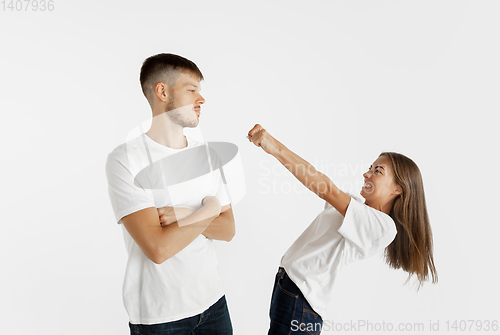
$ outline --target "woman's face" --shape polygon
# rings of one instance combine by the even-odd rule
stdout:
[[[398,195],[402,192],[402,188],[395,183],[393,172],[390,160],[387,156],[380,156],[370,167],[368,171],[363,174],[364,180],[364,184],[359,195],[366,199],[366,203],[383,206],[394,199]]]

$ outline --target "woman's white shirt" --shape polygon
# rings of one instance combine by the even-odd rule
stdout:
[[[342,266],[374,255],[386,248],[394,239],[397,232],[395,224],[390,216],[366,205],[351,196],[350,202],[346,213],[345,218],[333,207],[329,203],[325,203],[325,208],[291,246],[282,258],[281,265],[292,280],[299,288],[313,309],[320,315],[324,315],[327,307],[332,298],[332,292],[337,275]]]

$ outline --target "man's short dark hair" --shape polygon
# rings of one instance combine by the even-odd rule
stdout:
[[[171,88],[174,87],[180,73],[186,72],[190,72],[194,75],[198,76],[200,81],[204,79],[201,72],[195,63],[183,57],[174,54],[162,53],[150,57],[145,60],[141,68],[140,77],[140,81],[143,93],[151,104],[154,90],[157,83],[162,82]]]

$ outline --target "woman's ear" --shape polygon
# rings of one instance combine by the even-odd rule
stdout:
[[[396,184],[396,188],[394,189],[393,193],[397,195],[401,195],[403,192],[402,188],[401,186]]]

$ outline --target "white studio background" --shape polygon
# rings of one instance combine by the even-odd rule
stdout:
[[[399,325],[421,323],[427,328],[439,321],[439,333],[444,333],[454,320],[499,320],[498,257],[498,124],[500,77],[500,3],[496,1],[239,1],[53,1],[53,11],[8,9],[8,0],[0,8],[1,49],[0,93],[2,163],[0,314],[4,334],[128,334],[128,318],[120,298],[126,258],[121,228],[115,223],[107,193],[104,165],[107,154],[125,139],[128,132],[151,115],[138,81],[142,60],[156,53],[172,52],[194,60],[205,76],[202,93],[206,99],[199,126],[205,140],[232,142],[239,147],[246,179],[246,196],[233,207],[238,232],[231,243],[217,243],[220,268],[236,335],[265,334],[274,275],[284,252],[323,208],[323,202],[300,185],[278,162],[244,138],[256,122],[347,190],[359,191],[363,173],[381,151],[397,151],[412,157],[422,171],[434,237],[438,285],[426,284],[417,294],[414,286],[404,285],[405,273],[389,269],[379,257],[372,258],[343,270],[327,320],[331,323],[365,320],[374,325],[351,333],[382,334],[381,323]],[[468,326],[461,334],[474,333]]]

